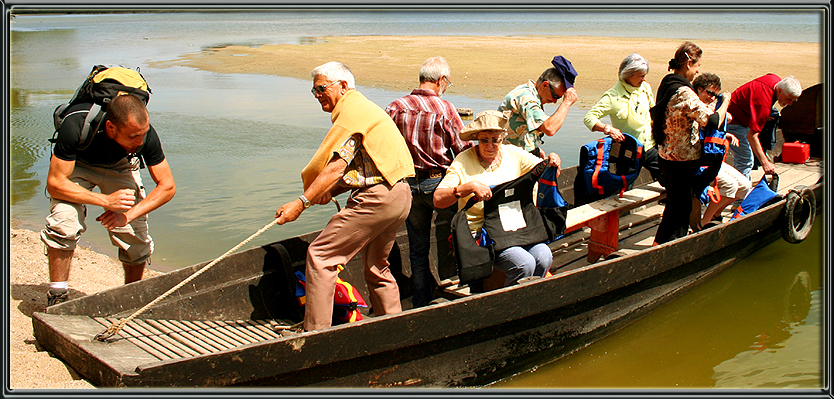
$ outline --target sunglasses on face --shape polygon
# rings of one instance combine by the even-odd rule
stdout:
[[[488,143],[494,144],[498,144],[502,143],[503,139],[504,138],[493,138],[491,139],[485,138],[481,139],[477,139],[480,144],[490,144]]]
[[[554,101],[555,101],[561,98],[561,96],[556,95],[552,85],[548,82],[548,86],[552,97]]]
[[[325,92],[327,88],[335,84],[340,83],[343,81],[341,80],[337,80],[328,84],[315,86],[311,89],[311,93],[315,96],[319,94],[321,94]]]
[[[715,92],[710,90],[705,90],[707,94],[708,94],[713,97],[718,97],[718,93]]]

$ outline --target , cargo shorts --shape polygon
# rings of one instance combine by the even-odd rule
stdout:
[[[114,166],[105,168],[77,161],[70,177],[71,181],[88,190],[98,187],[101,192],[106,195],[125,188],[134,189],[137,203],[146,197],[139,170],[138,158],[133,158],[133,163],[125,158]],[[41,239],[48,248],[64,250],[74,250],[82,233],[86,231],[85,219],[87,215],[86,205],[69,202],[51,198],[50,205],[50,214],[46,219],[46,225],[40,234]],[[119,260],[128,265],[140,264],[147,261],[153,251],[153,242],[148,230],[147,215],[142,215],[125,226],[108,231],[112,244],[117,247]]]

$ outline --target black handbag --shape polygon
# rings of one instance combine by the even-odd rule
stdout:
[[[451,220],[451,239],[452,247],[458,268],[459,284],[465,284],[487,278],[491,275],[495,257],[495,253],[492,245],[482,246],[478,244],[476,239],[472,234],[466,216],[466,211],[477,202],[473,199],[468,202],[465,207],[457,212]]]

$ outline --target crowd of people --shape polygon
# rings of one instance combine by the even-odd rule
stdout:
[[[492,186],[516,179],[543,162],[559,170],[562,161],[556,153],[545,154],[541,147],[544,137],[557,134],[578,97],[575,85],[578,74],[569,60],[557,55],[537,79],[511,89],[495,110],[483,111],[465,126],[453,104],[441,98],[452,84],[450,66],[442,56],[428,58],[419,70],[419,86],[383,109],[356,90],[353,73],[339,62],[328,62],[312,70],[312,93],[323,111],[331,114],[332,125],[315,154],[301,172],[302,195],[278,208],[275,215],[279,224],[293,222],[310,206],[329,203],[333,197],[349,191],[346,206],[333,216],[307,250],[304,330],[311,331],[331,326],[334,290],[339,269],[360,253],[371,303],[376,316],[401,312],[400,290],[387,262],[398,229],[405,223],[408,233],[414,308],[431,304],[437,284],[430,268],[429,254],[433,224],[440,236],[448,237],[451,217],[473,199],[476,204],[464,210],[472,235],[477,236],[484,222],[483,202],[493,197]],[[661,244],[719,223],[722,210],[751,191],[750,176],[754,155],[768,175],[775,171],[757,137],[776,102],[785,107],[798,99],[802,89],[795,78],[764,75],[731,92],[721,93],[720,77],[700,72],[703,50],[689,41],[676,50],[655,96],[647,80],[649,61],[635,52],[620,63],[618,80],[585,115],[584,126],[622,142],[625,132],[643,143],[643,165],[666,189],[665,208],[653,244]],[[101,205],[107,211],[96,219],[109,230],[125,269],[125,283],[139,280],[154,246],[147,227],[147,214],[170,200],[175,192],[174,180],[143,103],[123,94],[110,102],[107,122],[91,149],[78,150],[79,130],[85,119],[78,116],[61,127],[46,181],[52,208],[41,236],[47,247],[50,272],[49,306],[66,300],[72,251],[85,229],[86,205]],[[546,277],[553,260],[549,247],[542,241],[507,247],[496,253],[494,268],[506,275],[505,285],[515,284],[527,277]],[[703,136],[713,131],[725,131],[735,158],[735,166],[702,157]],[[145,161],[156,186],[147,196],[138,174],[138,159]],[[722,199],[709,203],[702,215],[699,197],[712,184]],[[543,109],[547,103],[559,104],[550,116]],[[102,194],[91,191],[98,185]]]

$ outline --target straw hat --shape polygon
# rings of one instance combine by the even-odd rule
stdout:
[[[469,124],[462,129],[459,135],[461,140],[468,141],[477,140],[477,133],[485,130],[496,131],[501,131],[501,136],[502,138],[506,136],[509,123],[509,114],[494,110],[489,110],[478,113],[476,116]]]

